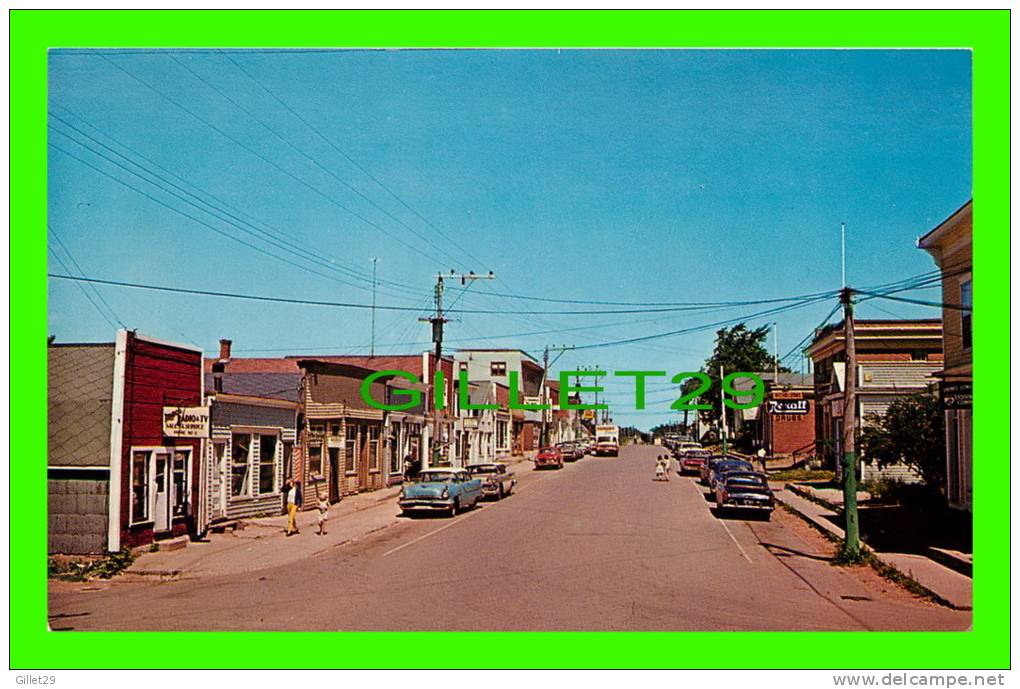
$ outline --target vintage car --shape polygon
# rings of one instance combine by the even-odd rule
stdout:
[[[481,481],[483,497],[493,497],[501,499],[511,494],[517,483],[512,471],[508,470],[507,465],[500,463],[479,463],[466,466],[469,475]]]
[[[726,509],[734,509],[763,511],[769,518],[774,508],[774,498],[766,475],[759,472],[747,471],[733,471],[725,473],[715,486],[715,499],[717,508],[720,512]]]
[[[753,472],[754,468],[752,464],[746,461],[737,459],[726,459],[714,463],[709,478],[709,486],[713,491],[716,486],[728,473],[736,471],[745,472]]]
[[[744,461],[732,455],[711,454],[700,468],[699,472],[700,476],[700,482],[706,486],[711,486],[711,478],[715,468],[716,463],[726,461]],[[747,468],[749,471],[752,467],[748,464]]]
[[[703,449],[701,444],[697,442],[684,440],[686,441],[679,441],[673,445],[672,450],[675,458],[682,459],[688,451],[695,450],[701,450]]]
[[[681,473],[700,473],[701,468],[708,460],[712,455],[708,450],[700,449],[689,449],[683,455],[679,462]]]
[[[535,465],[535,469],[539,469],[547,467],[552,467],[560,469],[564,466],[564,459],[560,450],[554,446],[541,448],[537,453],[534,460]]]
[[[557,443],[556,447],[559,449],[565,461],[575,461],[583,456],[583,451],[576,443],[568,441],[566,442]]]
[[[417,512],[438,511],[454,517],[459,511],[475,506],[482,496],[482,481],[472,476],[467,470],[458,468],[434,468],[421,471],[416,480],[402,487],[397,504],[404,514]]]

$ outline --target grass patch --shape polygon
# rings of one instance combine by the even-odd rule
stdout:
[[[829,482],[834,481],[835,477],[834,472],[827,470],[792,469],[782,470],[769,473],[769,479],[779,481],[792,481],[796,482],[805,481],[822,481]]]
[[[135,558],[134,554],[129,551],[123,551],[102,556],[83,558],[52,556],[48,557],[48,578],[70,581],[84,581],[95,578],[106,579],[112,578],[131,565]]]

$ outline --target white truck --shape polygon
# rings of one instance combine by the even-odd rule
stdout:
[[[597,456],[618,456],[619,452],[619,430],[617,426],[613,425],[596,425],[595,442],[594,454]]]

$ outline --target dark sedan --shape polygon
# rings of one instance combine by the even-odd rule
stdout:
[[[724,473],[715,486],[715,500],[717,508],[720,512],[727,509],[752,510],[766,514],[767,519],[771,514],[774,508],[774,498],[766,476],[762,473],[750,471],[733,471]]]
[[[715,483],[716,475],[719,470],[740,470],[753,471],[753,466],[748,462],[729,455],[716,455],[709,458],[700,469],[700,476],[702,484],[714,489]]]

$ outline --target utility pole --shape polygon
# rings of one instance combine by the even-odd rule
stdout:
[[[722,443],[723,455],[728,454],[728,432],[726,416],[726,407],[724,401],[725,397],[722,393],[720,396],[721,427]],[[719,372],[720,380],[723,380],[724,376],[724,370],[722,365],[720,365]]]
[[[428,463],[425,468],[430,468],[439,457],[439,405],[438,401],[442,399],[442,390],[437,389],[436,382],[436,373],[441,370],[443,334],[444,325],[449,320],[444,316],[443,307],[444,279],[460,279],[462,284],[479,279],[495,279],[494,273],[490,270],[487,275],[476,275],[473,271],[466,274],[457,274],[452,269],[449,274],[436,274],[436,285],[434,291],[435,315],[427,318],[419,318],[418,321],[431,323],[433,341],[435,345],[435,369],[431,371],[432,379],[430,384],[432,404],[432,427],[431,450],[427,455]]]
[[[551,401],[548,397],[548,377],[550,364],[549,357],[550,351],[560,352],[552,362],[554,364],[564,352],[574,348],[573,346],[562,345],[558,346],[552,346],[546,345],[544,349],[543,358],[543,375],[541,392],[543,405],[551,406]],[[540,437],[540,446],[548,446],[548,440],[547,419],[550,409],[542,408],[542,423]]]
[[[845,392],[843,416],[843,461],[842,465],[845,527],[845,540],[841,558],[846,561],[857,561],[860,556],[859,527],[856,497],[857,488],[855,438],[856,414],[856,358],[853,315],[853,290],[845,287],[840,292],[840,299],[844,307],[844,333],[846,357],[845,366]]]
[[[845,289],[846,287],[846,272],[845,249],[845,223],[841,223],[841,287]]]
[[[378,258],[373,258],[372,261],[373,265],[372,280],[372,299],[371,322],[371,334],[370,357],[374,357],[375,337],[376,315],[376,270]]]
[[[778,354],[779,350],[778,337],[778,322],[773,322],[774,342],[774,386],[778,389],[779,381],[778,375],[779,371],[779,361]]]

